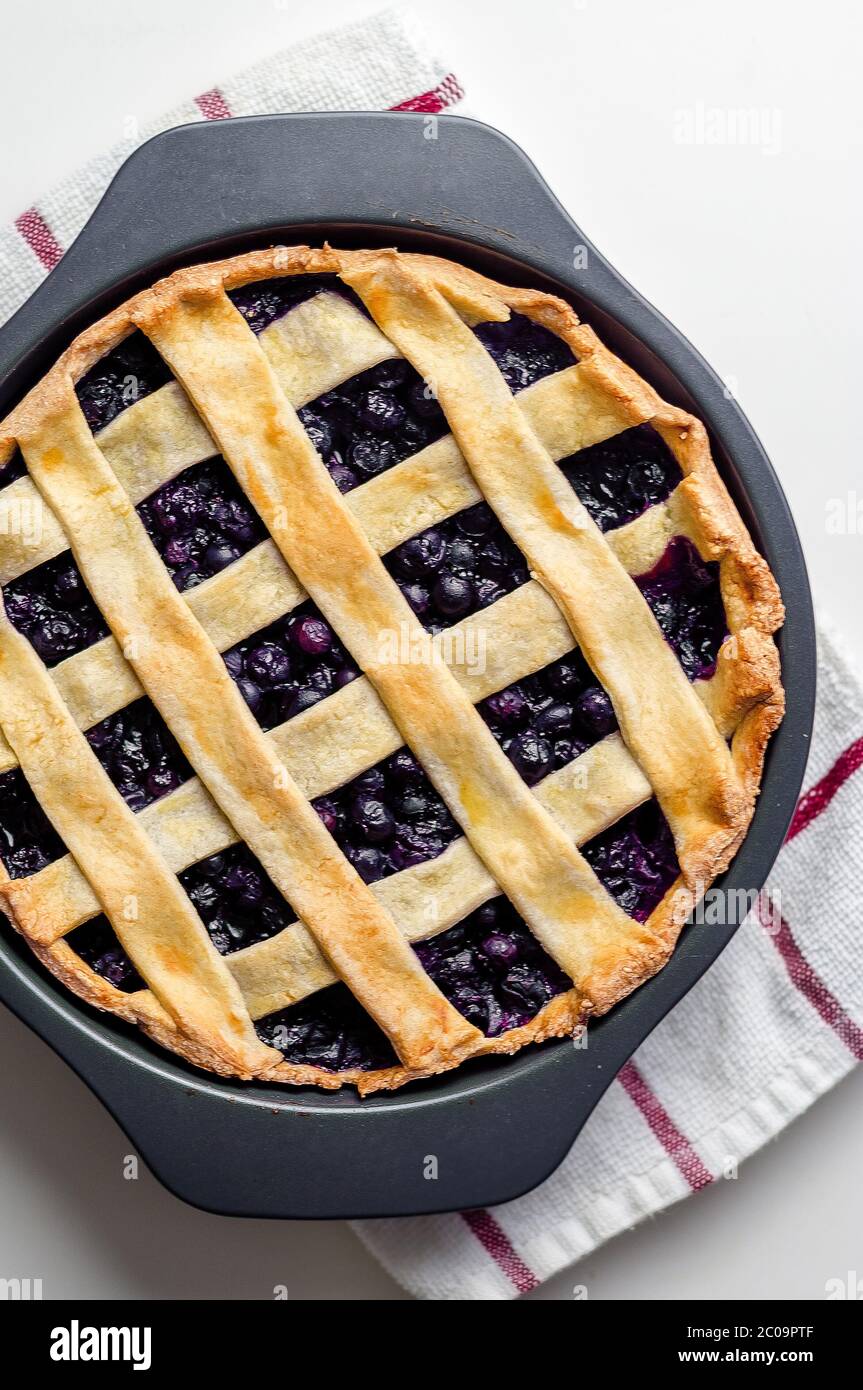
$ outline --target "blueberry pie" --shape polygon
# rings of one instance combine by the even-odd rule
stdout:
[[[138,295],[80,336],[0,427],[4,527],[0,539],[0,891],[7,913],[44,965],[71,989],[199,1066],[227,1076],[375,1091],[578,1030],[661,968],[695,899],[735,854],[751,818],[767,742],[784,709],[774,632],[783,619],[778,591],[715,470],[702,424],[662,400],[556,297],[497,284],[450,261],[405,253],[280,247],[178,272]]]

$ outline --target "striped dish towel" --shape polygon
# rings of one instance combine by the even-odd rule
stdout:
[[[404,1286],[418,1297],[438,1300],[511,1298],[535,1287],[622,1230],[716,1180],[775,1135],[863,1058],[863,991],[857,885],[863,817],[863,691],[836,639],[821,631],[819,658],[819,700],[806,791],[759,907],[712,969],[655,1031],[607,1092],[570,1154],[554,1175],[533,1193],[500,1209],[437,1217],[355,1223],[362,1240]],[[188,102],[62,184],[0,233],[0,319],[5,319],[25,300],[75,237],[121,161],[145,138],[179,123],[281,111],[388,109],[436,112],[456,107],[463,94],[448,65],[434,58],[403,16],[388,12],[285,51]]]

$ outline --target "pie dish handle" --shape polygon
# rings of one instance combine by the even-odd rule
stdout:
[[[574,1047],[564,1043],[541,1053],[496,1061],[453,1077],[445,1097],[428,1082],[408,1091],[358,1102],[348,1090],[335,1095],[222,1083],[163,1056],[136,1035],[129,1035],[109,1019],[88,1015],[76,999],[59,995],[25,966],[15,948],[0,937],[3,1000],[68,1063],[109,1110],[144,1161],[172,1194],[197,1207],[228,1215],[298,1219],[347,1218],[421,1214],[497,1205],[532,1189],[556,1169],[623,1059],[590,1067],[591,1078],[574,1083],[571,1064]],[[530,1075],[517,1084],[527,1061]]]

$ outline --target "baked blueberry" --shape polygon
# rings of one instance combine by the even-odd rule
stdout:
[[[534,729],[529,729],[515,735],[509,744],[507,751],[509,757],[518,772],[529,785],[533,785],[551,770],[553,758],[552,744]]]

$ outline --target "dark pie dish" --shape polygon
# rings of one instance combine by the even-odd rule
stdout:
[[[615,409],[619,410],[613,428],[595,425],[594,416],[609,408],[603,396],[601,410],[592,394],[586,407],[578,396],[575,408],[586,417],[576,434],[577,450],[564,447],[553,455],[562,461],[556,477],[565,479],[572,506],[584,509],[614,546],[620,574],[625,566],[634,577],[638,593],[635,624],[641,623],[641,611],[654,616],[647,623],[663,652],[674,651],[673,674],[661,678],[666,708],[673,710],[681,686],[694,689],[688,682],[720,682],[722,714],[713,714],[722,737],[705,753],[702,776],[689,778],[685,809],[670,781],[675,796],[666,795],[664,804],[674,823],[674,834],[657,802],[636,791],[625,797],[626,808],[600,807],[593,834],[582,835],[584,860],[572,850],[574,884],[599,882],[613,932],[619,914],[629,922],[646,924],[642,930],[647,935],[676,889],[678,896],[673,930],[656,946],[655,924],[649,948],[637,960],[629,955],[621,966],[616,947],[609,975],[604,941],[599,952],[603,983],[589,975],[598,1013],[654,972],[671,949],[680,921],[680,865],[685,861],[687,887],[701,879],[709,882],[725,866],[746,831],[768,736],[782,714],[777,662],[772,661],[770,639],[781,613],[767,568],[743,539],[742,527],[726,534],[727,517],[735,515],[720,506],[706,507],[697,523],[671,524],[669,516],[679,515],[667,499],[682,496],[682,478],[713,488],[713,474],[690,461],[697,447],[698,425],[677,406],[662,406],[644,383],[615,377]],[[586,755],[618,746],[615,711],[626,709],[625,739],[639,739],[639,720],[627,704],[625,688],[614,687],[612,700],[596,674],[603,668],[602,640],[592,640],[586,627],[581,644],[589,662],[573,642],[535,637],[529,659],[514,665],[495,648],[489,664],[499,663],[500,672],[516,678],[500,681],[496,667],[483,685],[484,673],[470,685],[470,701],[464,701],[475,721],[472,708],[477,703],[483,722],[478,748],[463,755],[469,775],[459,786],[468,787],[461,802],[440,770],[437,744],[431,745],[435,770],[433,781],[398,739],[380,742],[386,756],[336,761],[333,766],[352,775],[328,780],[324,769],[319,778],[300,778],[301,790],[322,788],[313,798],[315,821],[339,847],[333,852],[349,866],[359,905],[375,900],[368,885],[416,877],[422,892],[431,894],[431,929],[407,933],[415,943],[424,981],[441,1000],[440,1049],[451,1017],[466,1021],[470,1045],[464,1056],[493,1048],[473,1041],[500,1039],[503,1051],[535,1036],[539,1040],[577,1027],[581,1012],[572,1002],[572,966],[568,974],[561,969],[561,955],[569,964],[575,957],[558,948],[560,941],[543,919],[529,931],[519,913],[504,899],[489,898],[488,890],[468,892],[473,910],[460,918],[450,905],[439,907],[435,895],[445,891],[432,880],[429,890],[420,867],[462,852],[466,801],[477,802],[477,787],[495,790],[497,784],[488,780],[500,763],[504,786],[555,786],[554,779],[568,773]],[[224,426],[225,458],[213,457],[213,449],[195,450],[184,435],[177,455],[186,467],[162,466],[154,472],[136,434],[131,444],[124,438],[124,421],[156,415],[160,441],[165,438],[160,402],[170,401],[168,358],[199,409],[194,364],[184,360],[171,335],[174,287],[179,287],[180,312],[199,315],[206,332],[212,271],[185,272],[154,295],[150,320],[144,315],[125,325],[118,342],[102,343],[98,353],[91,347],[76,352],[83,369],[75,374],[74,419],[84,419],[98,440],[105,430],[104,441],[112,466],[135,453],[134,468],[159,485],[143,488],[137,476],[132,493],[138,511],[137,531],[128,545],[137,544],[138,531],[148,552],[152,542],[172,580],[174,594],[194,594],[200,587],[202,602],[190,600],[198,615],[218,606],[218,640],[207,628],[222,653],[234,700],[241,694],[244,717],[258,731],[287,730],[289,745],[297,744],[290,721],[297,719],[294,731],[308,726],[342,690],[342,703],[352,700],[365,728],[368,712],[365,705],[356,704],[369,682],[362,679],[355,657],[363,639],[355,630],[355,613],[346,587],[342,625],[332,593],[341,587],[336,569],[320,591],[316,579],[304,567],[303,545],[310,546],[316,515],[306,513],[301,535],[282,545],[271,517],[238,464],[240,450],[231,444],[230,421]],[[493,392],[503,380],[516,401],[521,390],[527,391],[526,402],[538,393],[533,389],[544,380],[553,391],[571,379],[581,393],[585,372],[612,370],[590,339],[568,324],[561,333],[558,311],[537,282],[548,278],[548,268],[534,256],[522,258],[530,263],[518,268],[519,280],[528,290],[512,290],[506,300],[513,312],[507,322],[494,306],[486,316],[482,300],[489,282],[467,275],[450,285],[446,277],[456,272],[459,263],[483,261],[485,271],[493,245],[479,251],[463,242],[453,268],[440,272],[449,262],[393,261],[372,252],[366,260],[349,251],[341,260],[311,255],[297,271],[296,252],[271,254],[228,262],[230,271],[217,270],[215,291],[233,332],[233,323],[240,324],[242,352],[263,355],[258,342],[271,343],[273,332],[305,344],[314,339],[315,332],[296,327],[321,316],[337,320],[339,342],[344,314],[351,313],[353,328],[362,339],[367,330],[357,326],[364,310],[371,315],[368,330],[380,336],[380,328],[393,340],[396,330],[388,328],[387,277],[416,276],[431,266],[436,277],[428,300],[441,297],[441,284],[469,324],[470,329],[445,322],[456,336],[461,360],[470,363],[473,343],[495,364]],[[176,861],[181,883],[198,925],[205,923],[212,957],[253,961],[255,969],[233,968],[232,989],[238,980],[247,1000],[254,998],[258,1038],[250,1047],[266,1051],[262,1044],[276,1044],[284,1062],[244,1074],[261,1076],[251,1089],[242,1083],[208,1082],[203,1090],[211,1097],[223,1090],[244,1093],[246,1116],[259,1113],[266,1081],[289,1080],[301,1083],[313,1079],[324,1086],[345,1077],[373,1089],[442,1068],[417,1061],[416,1039],[399,1033],[397,1027],[388,1039],[342,984],[309,995],[307,988],[296,991],[292,956],[284,996],[288,1007],[273,1008],[282,999],[279,989],[266,985],[265,1008],[262,1008],[259,958],[273,947],[264,944],[288,940],[295,913],[288,907],[279,858],[267,860],[270,875],[244,844],[217,843],[217,854],[194,853]],[[200,746],[180,719],[182,752],[155,706],[161,706],[161,688],[154,694],[146,659],[132,651],[129,658],[147,694],[130,701],[122,680],[119,697],[100,703],[92,654],[104,664],[111,640],[99,609],[111,613],[100,586],[99,557],[89,553],[87,528],[75,535],[75,553],[90,585],[101,598],[96,607],[73,560],[50,538],[37,566],[31,560],[17,574],[13,565],[3,593],[9,623],[30,642],[40,669],[58,667],[61,692],[72,704],[75,721],[85,731],[87,766],[93,765],[94,786],[109,782],[132,812],[146,812],[148,825],[181,787],[188,789],[195,770],[201,772]],[[336,508],[333,519],[343,512],[339,497],[380,498],[418,457],[435,457],[434,448],[446,435],[448,421],[480,480],[480,499],[486,489],[482,486],[483,440],[472,441],[468,424],[459,415],[464,376],[450,384],[447,377],[453,351],[448,341],[442,354],[412,361],[411,343],[399,342],[403,355],[377,349],[346,356],[360,370],[337,371],[322,391],[295,390],[299,428],[327,472],[327,492],[321,505]],[[384,561],[374,561],[375,581],[398,599],[418,631],[439,636],[458,631],[484,633],[488,621],[492,644],[495,640],[495,619],[513,605],[535,602],[541,605],[524,613],[525,630],[537,629],[548,601],[546,590],[529,579],[529,569],[547,584],[554,584],[551,570],[543,571],[542,549],[530,550],[529,563],[512,538],[514,525],[509,517],[508,534],[500,522],[501,504],[506,515],[506,498],[497,505],[498,516],[484,501],[467,494],[470,505],[432,507],[432,525],[395,526],[396,545],[375,544]],[[7,892],[15,910],[17,879],[44,882],[38,877],[49,865],[61,865],[50,872],[57,878],[62,876],[62,844],[12,761],[0,784],[0,820],[4,837],[1,853],[12,882]],[[113,1000],[117,987],[133,999],[142,998],[142,982],[105,918],[91,911],[65,920],[62,935],[65,939],[61,949],[77,961],[89,980],[105,982],[106,998],[93,985],[81,992],[104,1007],[108,990]],[[251,606],[252,613],[263,613],[268,621],[251,625],[245,613],[233,629],[225,611],[230,609],[232,573],[272,545],[260,513],[269,516],[268,529],[318,607],[300,591],[283,612],[277,597]],[[475,1076],[446,1093],[451,1081],[446,1077],[420,1083],[415,1100],[398,1106],[401,1115],[421,1114],[451,1101],[456,1108],[472,1089],[476,1095],[523,1088],[519,1077],[525,1078],[537,1067],[549,1075],[545,1059],[557,1049],[568,1053],[567,1070],[578,1056],[565,1042],[550,1045],[525,1063],[528,1053],[511,1062],[474,1062],[465,1070]],[[226,131],[221,160],[231,163],[230,143],[302,138],[303,131],[314,130],[316,141],[325,130],[335,150],[347,138],[347,127],[337,120],[239,123],[236,135]],[[47,445],[40,434],[42,418],[32,430],[25,409],[11,420],[25,422],[12,438],[20,437],[40,490],[62,509],[64,497],[52,491],[51,470],[57,468],[52,434]],[[374,949],[366,950],[359,986],[347,973],[354,994],[386,1025],[390,1001],[386,969],[374,977],[376,963]],[[803,711],[804,739],[799,724],[786,758],[799,765],[779,804],[771,795],[768,808],[774,813],[772,835],[761,842],[776,845],[782,818],[790,816],[802,766],[801,745],[804,741],[811,708]],[[52,942],[61,938],[50,922],[53,909],[36,894],[30,920],[38,920],[43,959],[77,989],[81,985],[77,965],[59,967]],[[735,765],[749,802],[738,811],[727,788],[724,739],[748,718],[747,737],[734,735],[742,750]],[[489,157],[489,131],[468,123],[445,122],[445,138],[466,142],[478,164]],[[189,238],[183,252],[163,243],[161,257],[153,256],[137,283],[152,284],[154,261],[169,270],[172,260],[201,261],[201,239]],[[178,171],[188,156],[188,132],[173,132],[158,151],[163,179]],[[348,1196],[333,1202],[336,1210],[396,1210],[425,1204],[419,1199],[395,1198],[395,1206],[384,1198]],[[524,1167],[516,1161],[478,1196],[464,1193],[467,1201],[491,1200],[510,1188],[508,1195],[524,1185]],[[391,154],[416,135],[409,124],[367,119]],[[185,1050],[189,1059],[207,1064],[211,1070],[241,1071],[248,1065],[222,1065],[209,1059],[206,1033],[192,1029],[190,1045]],[[395,709],[399,733],[408,730],[414,750],[426,735],[422,714],[409,707]],[[788,604],[787,577],[776,567],[768,540],[775,546],[782,528],[772,516],[769,528],[753,528],[774,569]],[[591,296],[591,286],[583,286],[578,305],[585,319],[594,323],[608,313],[602,294]],[[480,838],[486,862],[494,866],[493,878],[508,884],[506,858],[496,842]],[[410,236],[368,235],[369,227],[350,229],[350,238],[363,247],[394,240],[405,250],[412,249]],[[492,137],[501,169],[509,161],[526,180],[536,179],[499,138]],[[374,669],[374,682],[386,705],[393,698],[386,671],[381,671],[374,657],[362,663],[364,670]],[[90,237],[93,251],[98,244],[99,218],[110,212],[110,196],[62,266]],[[298,195],[297,213],[285,211],[281,225],[292,228],[279,242],[294,244],[297,225],[305,221],[299,206],[306,205]],[[207,846],[211,841],[198,834],[193,808],[183,822],[194,846]],[[764,789],[768,790],[778,751],[782,752],[781,732],[765,769]],[[516,821],[522,802],[534,805],[534,796],[516,792],[508,813]],[[3,481],[14,483],[20,456],[7,449],[10,460]],[[533,907],[530,891],[520,896],[523,875],[509,895],[527,903],[528,916]],[[265,230],[257,233],[258,244],[276,240],[267,229],[273,225],[273,216],[262,219]],[[297,1102],[278,1094],[279,1109],[303,1111],[301,1098]],[[520,437],[513,442],[503,433],[497,443],[515,452],[526,447]],[[232,226],[232,246],[224,235],[219,242],[220,254],[236,248],[236,214]],[[555,288],[573,295],[572,278],[557,274]],[[58,765],[40,781],[51,809],[50,775],[59,778]],[[314,887],[300,915],[314,923]],[[430,1194],[431,1205],[453,1205],[453,1194]],[[320,1112],[329,1117],[329,1129],[338,1115],[347,1118],[344,1101],[337,1108]],[[127,946],[136,933],[112,913]],[[337,961],[341,943],[331,937],[320,938]],[[165,1042],[163,1025],[147,1016],[149,1031]],[[250,1198],[234,1195],[229,1209],[248,1209]],[[131,265],[114,283],[133,289]],[[717,435],[717,426],[701,397],[697,404]],[[420,1031],[422,1055],[430,1037],[428,1019]],[[170,689],[171,708],[182,705],[182,690]],[[224,1205],[225,1198],[209,1199],[200,1191],[190,1194],[209,1204]],[[367,222],[362,209],[348,203],[356,223]],[[114,614],[111,625],[117,636],[129,636]],[[555,205],[548,200],[549,220],[563,219]],[[379,1115],[383,1102],[366,1102],[364,1109]],[[689,719],[696,698],[681,695]],[[431,231],[423,233],[421,249],[438,249],[430,244]],[[703,806],[690,816],[690,803],[705,799],[706,819]],[[223,435],[207,415],[212,436],[222,442]],[[687,933],[667,970],[675,965],[686,945]],[[158,1054],[158,1072],[175,1069]],[[134,819],[121,804],[119,825]],[[757,460],[768,482],[773,479],[766,461]],[[636,591],[630,580],[620,581],[626,596]],[[806,650],[801,661],[802,688],[806,687]],[[296,750],[284,759],[292,769],[298,765]],[[357,506],[365,522],[370,510],[362,499]],[[417,281],[409,286],[409,295],[423,297]],[[30,770],[26,745],[22,741],[21,762]],[[585,1055],[595,1062],[596,1046],[592,1039]],[[144,327],[151,340],[136,331],[131,338],[127,328]],[[346,624],[351,632],[350,647],[341,639]],[[94,320],[92,296],[86,310],[88,323]],[[215,683],[201,702],[217,698]],[[320,1210],[320,1199],[312,1199],[309,1214]],[[712,758],[717,768],[716,785],[711,787]],[[620,416],[622,392],[630,414]],[[736,862],[738,866],[752,840],[752,832]],[[788,651],[783,649],[784,672],[788,681]],[[434,691],[421,689],[423,701],[431,701]],[[31,689],[38,692],[50,682],[49,676]],[[142,1046],[124,1038],[123,1050]],[[443,673],[444,692],[455,679]],[[152,967],[152,954],[135,955]],[[633,404],[641,389],[646,395],[638,408]],[[484,366],[477,366],[477,380],[485,381]],[[538,839],[545,833],[545,822],[538,821]],[[562,409],[551,399],[553,419]],[[241,206],[247,190],[238,190],[236,197]],[[655,990],[656,981],[641,992],[642,997]],[[312,967],[319,991],[320,967]],[[694,900],[692,893],[682,901],[687,909]],[[763,797],[755,816],[763,820]],[[465,1046],[456,1023],[457,1046]],[[614,1022],[614,1012],[596,1032]],[[396,327],[400,322],[399,313],[389,314]],[[674,731],[667,736],[673,757]],[[25,890],[23,917],[30,911]],[[285,1209],[276,1197],[274,1214]],[[26,316],[34,300],[10,326]],[[529,452],[517,455],[530,466]],[[731,583],[726,566],[736,566]],[[184,606],[176,596],[171,611]],[[348,1111],[355,1112],[356,1101],[347,1101]],[[75,859],[87,865],[86,851]],[[189,906],[177,910],[184,921]],[[751,486],[742,495],[752,501]],[[317,745],[308,745],[318,761]],[[483,818],[488,819],[487,802],[483,803]],[[468,821],[468,839],[476,847]],[[327,877],[320,860],[319,878]],[[252,491],[257,511],[246,495]],[[609,274],[598,261],[600,276]],[[650,756],[639,743],[641,758]],[[372,739],[368,749],[381,751]],[[320,1099],[310,1103],[319,1113]],[[587,1089],[596,1093],[595,1078]],[[428,519],[420,506],[417,517]],[[578,998],[586,993],[583,979]],[[210,768],[204,764],[204,785]],[[472,202],[462,203],[467,215]],[[364,651],[372,652],[369,636]],[[806,595],[802,599],[805,627]],[[541,1021],[553,1017],[553,1027]],[[218,238],[216,226],[209,240]],[[218,595],[218,605],[207,596]],[[477,391],[474,391],[473,408],[476,409]],[[225,640],[233,632],[238,640]]]

